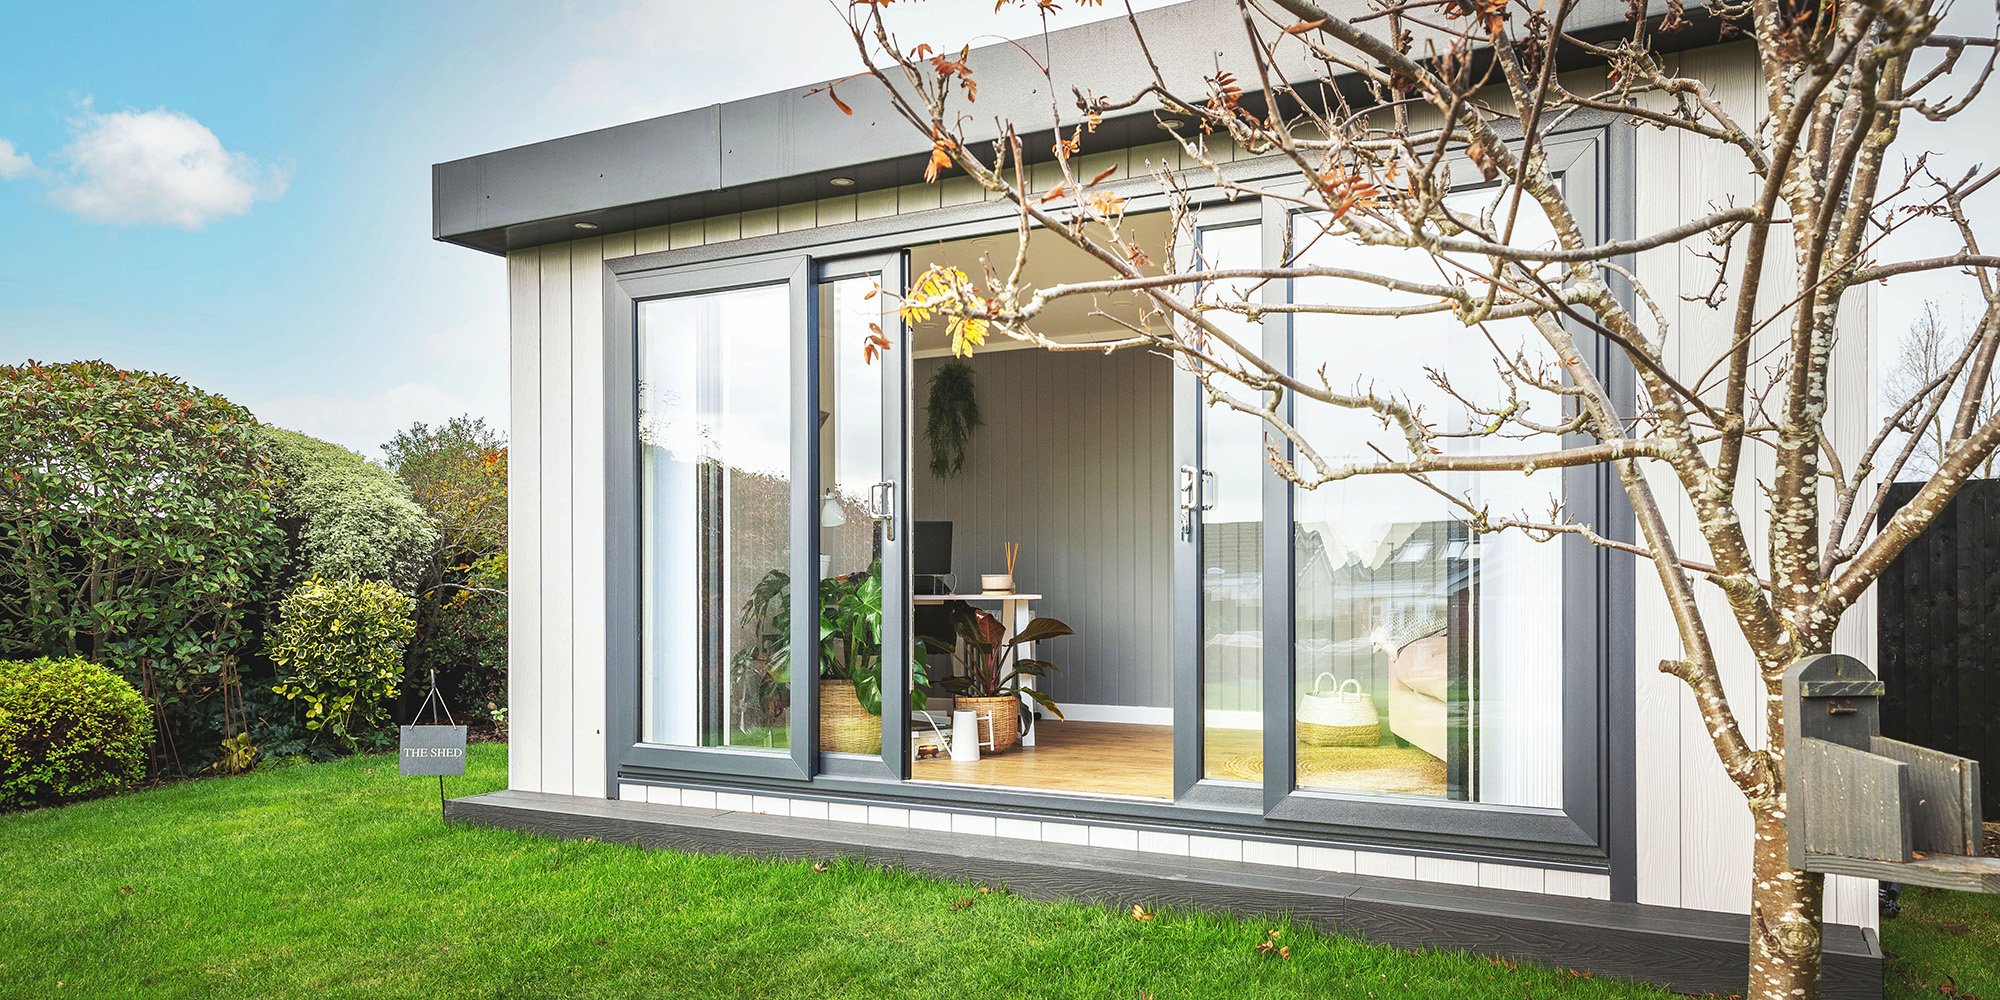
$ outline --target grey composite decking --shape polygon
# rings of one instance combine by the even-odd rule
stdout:
[[[1742,916],[1389,879],[1023,840],[517,791],[503,791],[449,801],[447,819],[563,837],[580,837],[702,854],[733,854],[775,859],[857,858],[939,877],[997,884],[1028,898],[1177,906],[1249,915],[1284,913],[1323,929],[1405,948],[1436,946],[1572,968],[1596,975],[1651,981],[1685,993],[1737,994],[1745,983],[1747,919]],[[1883,987],[1882,955],[1872,932],[1836,925],[1826,929],[1825,996],[1833,1000],[1881,1000]]]

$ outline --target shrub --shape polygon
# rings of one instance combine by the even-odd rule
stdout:
[[[409,489],[393,472],[344,447],[281,428],[265,427],[262,435],[278,480],[274,504],[288,540],[286,561],[275,591],[288,591],[308,577],[380,580],[406,593],[414,591],[438,535],[425,513],[411,498]]]
[[[504,550],[474,562],[459,585],[439,592],[437,601],[419,601],[417,638],[411,652],[403,710],[414,711],[426,688],[422,682],[434,669],[440,687],[453,710],[475,720],[497,721],[504,717],[507,675],[506,592],[507,557]]]
[[[266,652],[279,670],[274,692],[305,704],[308,729],[330,732],[341,746],[352,746],[356,737],[383,726],[400,681],[404,649],[414,635],[413,600],[387,583],[369,580],[332,580],[312,576],[280,602],[278,619],[267,634]]]
[[[143,777],[152,729],[152,713],[134,687],[109,670],[78,657],[0,662],[0,809],[48,805],[126,787]]]
[[[418,423],[398,433],[384,448],[388,466],[408,485],[416,502],[428,512],[439,533],[418,586],[417,635],[409,657],[404,710],[413,710],[425,687],[419,682],[434,672],[449,701],[475,718],[490,718],[503,711],[506,679],[506,630],[507,450],[502,436],[479,419],[461,416],[435,427]]]
[[[114,669],[153,700],[172,745],[201,752],[234,727],[228,716],[236,683],[236,656],[247,643],[244,610],[257,606],[283,540],[273,516],[264,448],[248,410],[168,376],[122,370],[100,360],[0,366],[0,657],[81,656]]]

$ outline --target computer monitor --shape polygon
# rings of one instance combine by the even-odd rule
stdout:
[[[934,581],[952,574],[952,544],[953,522],[917,520],[914,524],[911,573],[918,578],[919,592],[925,592],[926,577]]]

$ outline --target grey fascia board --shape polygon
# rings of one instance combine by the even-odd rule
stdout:
[[[829,83],[790,89],[434,165],[434,238],[494,253],[577,237],[572,223],[587,220],[606,233],[917,182],[928,146],[922,133],[898,115],[878,81],[863,77],[840,82],[838,93],[854,112],[844,115],[824,92]],[[1053,107],[1074,125],[1074,90],[1125,100],[1152,74],[1125,18],[1116,17],[1021,40],[979,47],[970,58],[982,98],[974,104],[955,96],[972,141],[992,139],[1001,120],[1047,135]],[[1246,66],[1250,48],[1233,0],[1192,0],[1138,14],[1139,25],[1170,87],[1198,94],[1220,58],[1224,66]],[[1091,146],[1098,149],[1166,141],[1151,120],[1157,105],[1149,99],[1104,122]],[[1573,35],[1624,29],[1629,8],[1617,0],[1582,0],[1565,27]],[[1352,17],[1367,12],[1366,0],[1335,0],[1324,6]],[[1280,69],[1293,80],[1312,79],[1317,69],[1301,60]],[[837,174],[856,178],[852,188],[832,188],[826,180]],[[1712,35],[1689,30],[1679,44],[1700,44]],[[1046,159],[1045,138],[1026,150],[1032,159]],[[1037,59],[1053,67],[1053,82],[1038,69]],[[1665,10],[1667,0],[1649,0],[1649,9]],[[829,44],[847,44],[835,28]]]

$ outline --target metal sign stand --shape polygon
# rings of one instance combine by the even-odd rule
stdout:
[[[465,763],[466,727],[457,724],[436,684],[435,671],[429,673],[430,689],[416,710],[412,724],[402,727],[399,772],[404,775],[437,775],[441,819],[446,817],[445,775],[463,774]],[[430,710],[431,718],[429,725],[420,723],[426,709]]]

